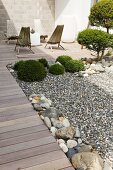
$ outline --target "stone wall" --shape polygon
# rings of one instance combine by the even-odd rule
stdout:
[[[21,27],[24,26],[29,26],[34,29],[34,20],[36,19],[40,19],[42,27],[41,28],[41,33],[46,34],[51,34],[54,28],[55,12],[55,1],[53,0],[0,0],[0,32],[6,32],[7,28],[7,21],[8,19],[13,20],[14,24],[15,29],[16,27],[17,32],[19,32]]]

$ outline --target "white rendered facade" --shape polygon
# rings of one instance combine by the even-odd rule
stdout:
[[[67,36],[66,39],[69,39],[70,39],[69,41],[73,40],[74,37],[75,39],[79,31],[83,30],[83,29],[87,28],[88,24],[88,18],[90,11],[91,6],[93,2],[94,1],[88,0],[55,0],[55,25],[62,24],[64,24],[65,30],[64,29],[65,34],[63,38],[64,40],[66,35]],[[71,30],[75,33],[72,34],[72,31],[70,34],[70,30]],[[71,36],[71,39],[68,37]],[[72,35],[74,36],[72,39]],[[67,27],[67,29],[65,28]],[[67,41],[69,40],[65,40]],[[66,27],[65,26],[66,24]]]

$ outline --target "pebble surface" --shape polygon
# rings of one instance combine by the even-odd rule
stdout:
[[[106,83],[105,79],[101,78],[103,77],[105,73],[97,74],[99,75],[94,75],[87,77],[78,77],[77,73],[72,74],[70,73],[65,73],[64,75],[56,76],[49,74],[47,76],[42,82],[25,83],[25,82],[17,80],[17,81],[25,93],[27,97],[32,94],[34,93],[39,94],[44,94],[48,99],[49,97],[52,101],[52,106],[60,110],[70,121],[72,125],[76,127],[77,125],[80,129],[81,135],[82,140],[85,142],[95,146],[102,156],[102,157],[111,156],[113,157],[113,93],[109,93],[104,87],[104,83],[103,80]],[[16,77],[16,73],[12,73],[15,77]],[[99,83],[99,81],[102,86],[100,87],[98,83]],[[112,85],[113,87],[113,83],[109,85],[111,86]],[[111,87],[107,87],[108,90]],[[106,84],[105,85],[106,88]]]

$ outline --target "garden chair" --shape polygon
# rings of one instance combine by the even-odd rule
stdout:
[[[54,31],[47,43],[45,47],[45,49],[48,44],[49,44],[53,45],[58,44],[58,48],[61,47],[64,49],[64,47],[62,47],[60,43],[61,41],[62,34],[64,27],[64,25],[57,25],[57,26]],[[51,46],[51,48],[52,48],[52,47]]]
[[[22,27],[19,35],[17,41],[15,48],[15,52],[17,48],[18,47],[27,47],[31,50],[30,51],[32,51],[32,54],[33,52],[31,49],[31,45],[30,34],[30,27]],[[19,53],[19,48],[18,49],[18,55]]]

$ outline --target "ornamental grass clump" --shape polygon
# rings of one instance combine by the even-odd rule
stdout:
[[[105,50],[108,48],[113,46],[113,36],[109,34],[106,32],[100,30],[94,29],[87,29],[82,31],[78,34],[78,35],[77,39],[78,43],[84,46],[88,49],[93,51],[97,53],[97,58],[98,62],[100,59],[101,61],[104,55]]]
[[[65,68],[65,64],[68,63],[66,62],[73,59],[69,56],[63,55],[61,56],[60,56],[56,59],[57,60],[55,61],[61,63]]]
[[[24,81],[27,82],[41,81],[46,77],[47,73],[43,64],[38,61],[32,60],[27,60],[29,61],[25,61],[19,68],[17,74],[19,79]]]
[[[71,60],[67,62],[65,66],[65,70],[68,72],[75,73],[73,72],[78,72],[84,70],[84,63],[80,60]]]
[[[49,71],[51,74],[58,75],[64,74],[65,70],[64,66],[60,64],[53,64],[55,65],[51,65],[49,68]]]

